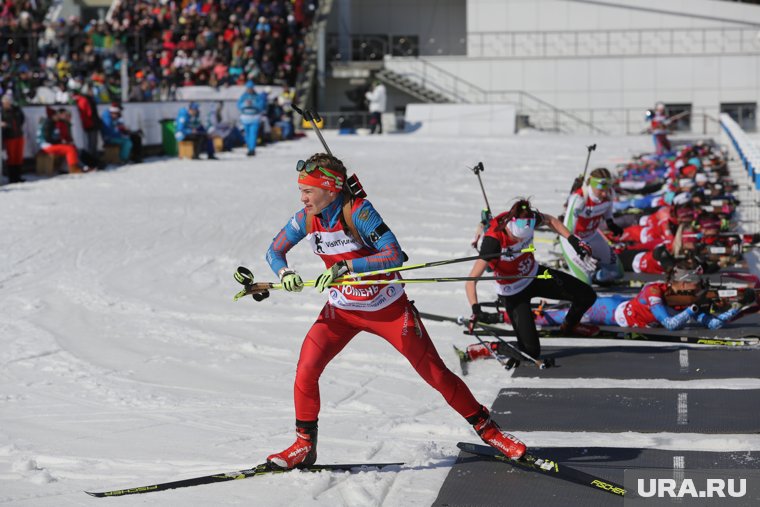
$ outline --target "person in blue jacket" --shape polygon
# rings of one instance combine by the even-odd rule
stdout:
[[[246,89],[237,102],[237,106],[240,113],[240,122],[244,131],[245,142],[248,148],[247,156],[254,156],[257,144],[258,133],[260,124],[261,110],[256,107],[257,101],[257,95],[255,91],[253,81],[246,82]]]
[[[101,118],[101,133],[104,144],[114,145],[118,145],[120,149],[120,153],[119,157],[122,162],[128,161],[132,152],[133,144],[131,137],[120,128],[121,107],[116,103],[112,103],[109,108],[103,111]]]
[[[197,102],[191,102],[187,108],[181,108],[178,113],[176,123],[175,138],[179,141],[193,141],[195,144],[194,153],[199,153],[204,147],[209,160],[217,160],[212,140],[201,123],[199,111],[199,106]],[[196,154],[193,159],[199,158]]]

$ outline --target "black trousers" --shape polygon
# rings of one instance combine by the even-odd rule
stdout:
[[[130,158],[131,161],[137,163],[141,163],[143,158],[142,151],[142,137],[139,133],[135,132],[130,132],[129,135],[130,139],[132,142],[132,146]]]
[[[499,296],[500,303],[505,307],[516,333],[519,348],[536,359],[540,354],[540,343],[531,306],[531,298],[538,297],[570,301],[571,306],[565,318],[565,322],[572,328],[579,323],[583,315],[596,301],[597,295],[592,287],[569,274],[539,264],[538,272],[542,273],[548,269],[552,279],[535,279],[523,290],[513,296]]]
[[[379,112],[371,112],[370,115],[369,126],[370,124],[370,134],[374,134],[377,128],[378,134],[382,134],[383,129],[382,124],[382,114]]]

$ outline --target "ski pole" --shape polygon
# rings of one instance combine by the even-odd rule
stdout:
[[[586,175],[590,159],[591,152],[596,150],[596,144],[592,144],[592,145],[587,146],[587,157],[586,161],[582,178],[582,182],[586,181],[585,180]]]
[[[491,335],[518,355],[534,363],[540,369],[544,369],[553,365],[553,361],[537,359],[510,343],[503,339],[492,330],[486,327],[483,327],[482,323],[478,322],[479,327],[484,331]]]
[[[481,178],[480,173],[484,171],[484,166],[482,162],[479,162],[471,169],[477,177],[479,182],[480,186],[486,205],[486,210],[490,217],[491,212],[490,205],[487,198],[483,183]]]
[[[319,114],[307,108],[308,109],[303,110],[294,104],[291,104],[291,107],[305,119],[310,122],[312,127],[326,151],[328,155],[333,156],[317,124],[321,119]]]
[[[436,283],[466,281],[508,280],[523,279],[551,279],[552,277],[547,268],[544,273],[531,276],[485,276],[473,277],[466,276],[448,277],[436,277],[412,279],[367,280],[349,280],[345,281],[337,280],[329,286],[341,286],[346,285],[350,286],[361,285],[381,285],[423,283]],[[306,285],[311,281],[303,283]]]
[[[431,278],[409,279],[369,280],[349,280],[343,281],[337,280],[330,284],[329,287],[348,286],[385,285],[422,283],[437,283],[467,281],[496,280],[535,279],[551,279],[552,277],[547,268],[542,274],[530,276],[505,276],[501,277],[497,276],[479,277],[437,277]],[[234,296],[233,300],[237,300],[249,294],[256,294],[261,293],[267,290],[279,290],[283,289],[282,283],[265,282],[253,282],[247,284],[244,289],[239,292]],[[316,280],[309,280],[302,283],[307,287],[316,285]]]
[[[534,363],[541,369],[549,367],[553,365],[553,361],[546,361],[538,360],[521,350],[517,348],[511,343],[501,338],[495,331],[496,328],[489,324],[478,321],[476,324],[481,330],[488,333],[507,346],[513,351],[528,360]],[[451,322],[467,327],[469,323],[469,319],[463,316],[453,317],[449,317],[421,312],[419,314],[422,318],[442,322]],[[478,337],[478,335],[473,333],[474,336]]]
[[[476,234],[471,244],[472,248],[478,249],[477,245],[483,232],[488,224],[492,217],[492,213],[481,178],[480,173],[484,171],[484,166],[482,162],[478,162],[471,170],[477,176],[482,193],[487,207],[481,211],[481,219],[477,229]]]
[[[482,340],[478,333],[474,331],[473,335],[478,341],[478,342],[488,350],[492,357],[498,361],[504,368],[508,370],[512,369],[513,365],[510,365],[508,361],[503,361],[500,355],[495,352],[497,351],[492,350],[490,346]]]
[[[350,273],[345,275],[336,281],[346,280],[348,279],[389,273],[440,266],[481,259],[486,260],[499,257],[504,253],[498,251],[497,253],[486,255],[480,255],[429,262],[409,265],[361,273]],[[532,245],[513,253],[530,253],[535,252],[535,247]]]

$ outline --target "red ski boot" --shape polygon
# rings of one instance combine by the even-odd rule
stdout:
[[[481,411],[473,417],[468,418],[468,422],[472,423],[475,430],[484,442],[491,446],[509,458],[514,459],[519,459],[526,451],[526,446],[518,439],[512,435],[504,431],[491,419],[488,409],[481,406]]]
[[[568,336],[585,337],[593,337],[599,334],[600,328],[594,324],[582,323],[577,324],[571,328],[566,322],[562,322],[564,323],[560,327],[560,332]]]
[[[497,351],[497,342],[485,342],[485,344],[481,343],[476,344],[472,344],[468,346],[465,352],[468,361],[471,361],[482,358],[487,358],[491,357],[493,353]]]
[[[317,427],[316,422],[296,426],[296,433],[297,437],[295,443],[280,453],[274,454],[267,457],[267,462],[272,466],[283,469],[288,469],[304,467],[312,465],[316,462],[317,454]]]

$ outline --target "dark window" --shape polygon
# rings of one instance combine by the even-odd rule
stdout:
[[[734,119],[743,130],[749,132],[755,132],[757,128],[756,119],[757,103],[753,102],[749,102],[747,103],[725,103],[721,104],[720,109],[721,113],[726,113],[733,119]]]
[[[674,119],[671,125],[674,131],[691,131],[691,120],[692,104],[682,104],[665,104],[666,112],[669,117]]]

